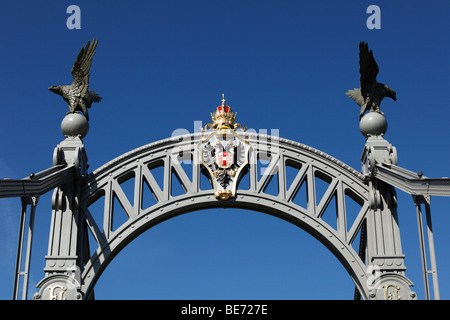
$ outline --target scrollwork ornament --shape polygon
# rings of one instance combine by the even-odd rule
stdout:
[[[398,163],[397,152],[396,147],[395,147],[391,145],[390,148],[388,158],[389,163],[391,163],[393,165],[397,165]]]

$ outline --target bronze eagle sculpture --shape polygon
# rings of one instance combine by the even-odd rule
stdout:
[[[51,91],[62,96],[64,100],[68,103],[69,109],[68,113],[73,113],[80,111],[83,113],[87,120],[89,120],[88,110],[87,109],[91,107],[92,102],[100,102],[102,98],[98,94],[91,90],[89,90],[89,72],[98,41],[95,37],[92,42],[88,41],[85,47],[81,49],[72,68],[71,73],[73,77],[73,81],[71,85],[53,86],[47,88]]]
[[[359,52],[360,88],[356,88],[353,90],[347,90],[346,95],[353,99],[361,108],[359,117],[360,121],[367,109],[368,110],[382,114],[385,114],[379,110],[381,102],[385,97],[389,97],[396,101],[396,92],[384,84],[376,81],[379,70],[379,68],[373,56],[372,50],[369,51],[368,44],[363,41],[359,45]]]

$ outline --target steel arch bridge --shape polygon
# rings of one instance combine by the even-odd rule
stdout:
[[[20,285],[22,281],[22,300],[27,296],[35,211],[40,196],[53,190],[50,232],[43,279],[37,284],[38,291],[32,297],[37,300],[81,300],[94,299],[94,287],[102,273],[115,256],[139,235],[161,222],[188,212],[211,208],[237,208],[257,211],[283,219],[306,231],[332,252],[346,269],[355,284],[354,298],[370,300],[416,300],[416,294],[411,289],[412,283],[406,275],[397,211],[396,189],[412,194],[417,213],[425,297],[430,300],[430,283],[433,287],[435,299],[439,299],[439,292],[430,207],[431,196],[450,196],[450,178],[432,179],[397,166],[397,150],[384,137],[388,124],[379,108],[383,97],[376,91],[362,97],[363,88],[347,91],[348,95],[360,105],[360,131],[366,138],[361,158],[361,172],[316,149],[278,137],[247,132],[236,120],[236,114],[223,101],[211,115],[213,124],[207,124],[199,133],[178,136],[151,143],[124,154],[89,174],[87,156],[83,141],[89,130],[87,111],[91,103],[102,100],[95,92],[87,90],[90,67],[97,43],[96,39],[81,50],[74,65],[77,80],[70,86],[52,86],[51,91],[61,95],[69,104],[69,111],[60,125],[65,138],[54,150],[52,167],[20,180],[0,179],[0,197],[19,197],[22,205],[14,280],[13,299],[18,299]],[[366,43],[360,42],[360,72],[379,70]],[[127,218],[117,226],[118,215],[122,210]],[[426,233],[422,217],[422,205],[426,212]],[[327,186],[323,193],[318,189],[319,181]],[[147,193],[152,200],[150,204],[145,200]],[[428,254],[426,249],[425,232],[428,239]],[[388,93],[395,98],[395,93],[390,89]],[[176,187],[184,191],[175,194]],[[432,273],[432,284],[427,278]]]
[[[81,192],[81,206],[80,211],[85,229],[83,232],[92,232],[99,248],[88,258],[81,276],[81,292],[88,296],[101,272],[122,248],[140,234],[158,223],[186,212],[209,208],[239,208],[259,211],[284,219],[305,230],[315,237],[335,254],[353,278],[357,287],[364,297],[368,297],[368,290],[365,284],[369,280],[365,264],[353,249],[352,244],[365,221],[369,209],[368,190],[360,174],[337,160],[315,149],[288,140],[254,134],[248,136],[253,149],[250,156],[252,164],[247,172],[250,183],[248,189],[239,188],[239,192],[234,200],[221,200],[214,197],[211,188],[204,190],[200,189],[200,176],[202,172],[197,147],[200,135],[182,136],[156,142],[130,152],[112,161],[91,174]],[[338,228],[334,229],[321,219],[328,205],[334,198],[337,203],[336,217]],[[116,198],[126,213],[129,219],[119,227],[112,231],[112,221],[114,217],[114,198]],[[362,206],[355,220],[348,221],[344,202],[347,194]],[[96,201],[104,202],[103,226],[97,226],[89,210],[89,205]],[[328,181],[329,186],[322,199],[316,199],[315,186],[315,177]],[[142,208],[143,188],[149,186],[157,203],[147,208]],[[293,200],[301,185],[307,188],[307,208],[295,204]],[[134,186],[133,199],[128,199],[121,187],[125,181],[134,178]],[[162,189],[152,174],[152,169],[161,165],[164,169]],[[299,169],[291,185],[286,184],[286,169],[289,166]],[[258,180],[258,162],[253,160],[264,158],[271,162],[263,168],[264,172]],[[265,189],[271,182],[276,183],[279,191],[277,196],[265,193]],[[174,196],[170,195],[174,184],[181,184],[186,194]],[[190,164],[182,166],[183,161]],[[270,154],[267,148],[272,146]],[[268,138],[271,142],[267,146]]]
[[[145,231],[164,221],[188,212],[211,208],[239,208],[262,212],[285,220],[306,231],[332,252],[345,268],[355,283],[354,299],[415,300],[417,295],[411,290],[412,282],[407,278],[397,213],[396,189],[412,194],[417,213],[425,297],[430,298],[428,274],[432,274],[433,297],[439,300],[439,293],[430,208],[430,196],[450,196],[450,178],[432,179],[397,166],[397,149],[383,138],[388,124],[379,108],[384,96],[395,98],[395,91],[376,82],[373,92],[365,92],[372,72],[378,73],[378,67],[366,43],[360,42],[360,71],[365,88],[350,90],[346,93],[360,105],[360,129],[366,140],[361,159],[361,172],[316,149],[278,137],[247,132],[236,120],[236,115],[223,100],[211,115],[213,124],[208,124],[198,133],[173,137],[145,145],[122,155],[90,173],[83,141],[89,130],[87,109],[92,102],[99,102],[102,97],[87,89],[90,67],[97,43],[96,39],[81,50],[72,70],[74,81],[71,86],[51,86],[50,90],[62,96],[69,105],[69,111],[60,125],[65,138],[54,150],[52,167],[20,180],[0,179],[0,197],[20,197],[22,205],[14,282],[13,299],[18,299],[19,287],[23,283],[22,298],[26,300],[27,294],[35,210],[41,195],[53,190],[50,234],[43,279],[37,285],[36,300],[85,300],[94,298],[94,287],[105,268],[125,246]],[[428,254],[426,249],[422,212],[422,204],[426,211]],[[127,219],[117,227],[118,211],[123,211]],[[326,185],[323,195],[318,189],[318,180]],[[151,204],[144,201],[144,194],[150,194]],[[28,205],[30,209],[28,230],[26,226]],[[176,187],[185,191],[173,193]],[[301,193],[305,201],[297,201]],[[91,209],[100,206],[101,212]]]
[[[218,107],[213,117],[214,125],[208,125],[199,133],[177,136],[151,143],[119,156],[91,173],[87,172],[87,158],[81,134],[61,126],[66,137],[54,150],[53,167],[20,180],[0,180],[0,197],[21,197],[22,204],[13,298],[17,299],[21,279],[23,283],[22,295],[25,299],[27,294],[34,216],[39,196],[52,190],[52,215],[48,251],[44,268],[45,276],[36,286],[40,289],[33,297],[38,300],[81,299],[93,299],[95,284],[107,266],[128,243],[150,228],[166,220],[188,212],[211,208],[239,208],[262,212],[290,222],[309,233],[333,253],[348,272],[355,284],[354,299],[416,299],[416,294],[411,290],[412,282],[406,277],[397,214],[396,188],[411,194],[417,209],[426,299],[430,299],[427,273],[432,273],[435,300],[439,298],[436,264],[431,223],[430,196],[450,196],[450,178],[431,179],[398,167],[396,149],[379,134],[368,134],[361,158],[363,169],[359,172],[331,156],[309,146],[279,137],[248,132],[238,124],[234,124],[235,116],[229,107],[224,105]],[[426,208],[430,270],[428,270],[422,222],[421,204]],[[29,204],[31,207],[27,242],[25,243],[25,221]],[[87,120],[78,113],[70,113],[70,123]],[[119,211],[126,214],[126,220],[119,226],[115,222]],[[323,193],[318,191],[317,180],[327,185]],[[143,198],[146,193],[154,201],[149,204]],[[221,113],[232,114],[232,118],[221,118]],[[184,191],[176,194],[172,190],[179,188]],[[304,201],[298,201],[299,194],[304,195]],[[25,258],[24,270],[20,269]],[[100,212],[92,207],[101,207]]]

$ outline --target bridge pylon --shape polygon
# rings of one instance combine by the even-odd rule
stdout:
[[[61,126],[62,131],[66,138],[54,149],[53,160],[53,166],[63,165],[75,167],[74,178],[54,190],[52,197],[52,214],[48,249],[48,253],[45,257],[46,263],[44,268],[45,276],[37,285],[39,291],[34,295],[33,300],[82,300],[80,273],[82,267],[81,262],[89,253],[83,245],[82,227],[80,229],[80,194],[83,177],[87,174],[87,157],[82,139],[86,135],[88,128],[88,123],[84,116],[78,113],[68,113],[64,119]]]
[[[364,246],[360,250],[360,255],[365,257],[367,267],[373,274],[370,286],[374,288],[369,298],[380,300],[402,299],[403,300],[416,299],[416,293],[409,288],[414,285],[405,275],[406,267],[404,262],[405,256],[402,252],[400,230],[398,221],[397,204],[397,196],[395,188],[374,176],[377,164],[385,163],[392,165],[397,165],[397,150],[383,137],[387,129],[387,123],[384,116],[376,112],[369,112],[361,119],[360,126],[361,133],[367,138],[361,157],[362,165],[362,173],[369,187],[369,197],[370,209],[367,214]]]

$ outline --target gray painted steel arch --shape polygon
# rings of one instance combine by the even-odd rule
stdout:
[[[210,208],[239,208],[258,211],[275,216],[290,222],[311,234],[329,249],[340,261],[354,281],[363,298],[368,299],[369,293],[367,267],[352,247],[352,243],[355,239],[364,221],[370,206],[369,190],[360,173],[336,159],[318,150],[296,142],[272,136],[249,133],[240,133],[252,146],[248,171],[249,189],[238,188],[236,198],[224,201],[216,199],[212,190],[201,190],[200,185],[201,168],[197,148],[201,135],[195,134],[174,137],[149,144],[122,155],[91,173],[86,179],[81,191],[80,207],[81,217],[85,227],[82,232],[91,232],[98,245],[98,249],[91,255],[82,258],[85,262],[81,275],[81,291],[85,299],[88,298],[101,274],[117,253],[135,238],[156,224],[184,213]],[[118,200],[128,216],[127,221],[112,231],[113,209],[114,197]],[[336,215],[337,227],[333,228],[321,218],[332,198],[336,198]],[[156,199],[156,204],[148,208],[142,208],[142,191],[144,179]],[[89,210],[89,206],[96,201],[104,201],[103,225],[98,224]],[[346,213],[345,194],[361,205],[361,210],[351,221]],[[293,200],[302,183],[306,183],[308,204],[305,208],[294,203]],[[330,183],[321,200],[316,203],[315,176],[325,180]],[[128,199],[121,187],[121,183],[134,177],[134,199]],[[164,170],[163,187],[159,186],[150,170],[155,166],[163,166]],[[173,197],[171,192],[173,175],[187,193]],[[298,172],[290,185],[286,185],[286,166],[297,168]],[[258,159],[267,159],[268,164],[263,175],[258,178]],[[272,195],[264,192],[269,183],[278,183],[278,196]],[[189,166],[180,165],[183,160],[192,160]],[[192,179],[188,178],[191,174],[185,172],[186,167],[192,171]],[[277,181],[270,182],[276,173],[278,177]],[[88,239],[86,234],[81,239]],[[90,246],[85,242],[85,248]]]

